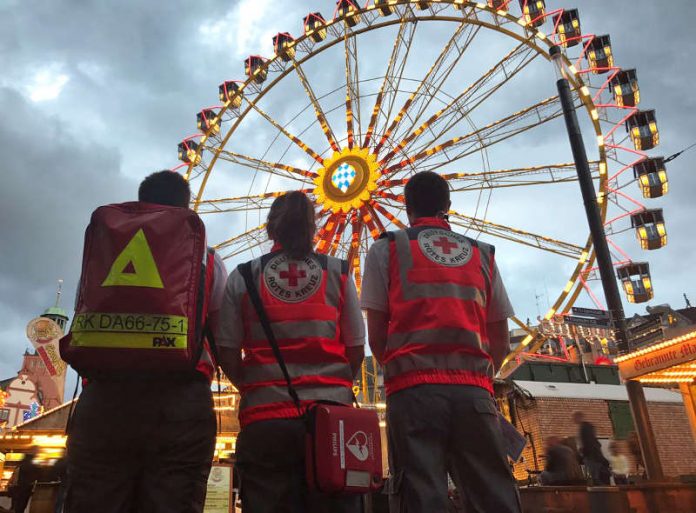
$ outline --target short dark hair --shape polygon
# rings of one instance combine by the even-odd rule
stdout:
[[[191,193],[188,181],[182,175],[170,170],[163,170],[151,174],[145,178],[139,186],[138,195],[139,201],[157,204],[188,208],[191,197]]]
[[[450,195],[448,184],[444,178],[438,174],[430,171],[423,171],[412,176],[407,183],[404,190],[405,194],[405,200],[407,209],[416,217],[434,217],[441,213],[447,213],[449,207]]]

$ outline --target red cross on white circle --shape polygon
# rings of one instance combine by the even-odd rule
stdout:
[[[450,241],[447,237],[441,237],[440,239],[433,243],[433,245],[438,247],[442,249],[443,254],[447,255],[451,254],[451,250],[459,248],[459,245],[455,243]]]
[[[279,272],[279,277],[288,281],[288,285],[292,287],[297,287],[299,278],[306,278],[307,275],[305,270],[298,270],[298,267],[296,263],[290,263],[288,266],[288,270]]]

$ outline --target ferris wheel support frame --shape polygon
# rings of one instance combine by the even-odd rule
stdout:
[[[614,271],[602,217],[599,210],[589,163],[572,96],[569,82],[565,77],[560,48],[554,45],[550,52],[559,77],[556,83],[560,98],[571,148],[575,162],[578,178],[603,289],[615,332],[619,354],[624,354],[630,351],[626,328],[625,314]],[[629,380],[626,385],[631,412],[634,419],[648,479],[655,481],[665,479],[650,419],[648,414],[646,398],[640,381]]]

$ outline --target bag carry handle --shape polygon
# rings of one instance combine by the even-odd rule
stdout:
[[[285,378],[288,392],[301,416],[303,415],[300,400],[296,390],[293,385],[283,357],[272,329],[266,312],[253,279],[251,268],[251,262],[247,262],[238,266],[238,270],[244,279],[249,297],[259,318],[260,322],[277,361]]]

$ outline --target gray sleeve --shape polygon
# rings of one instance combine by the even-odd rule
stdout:
[[[380,239],[373,244],[370,249],[366,258],[361,295],[361,307],[364,309],[371,309],[384,312],[388,312],[389,306],[388,291],[389,283],[388,278],[389,268],[389,243],[387,239]]]
[[[217,340],[217,346],[235,349],[241,348],[243,336],[243,326],[241,308],[241,304],[245,288],[243,279],[237,268],[230,274],[225,288],[220,311],[220,317]]]
[[[216,252],[214,258],[213,282],[211,292],[210,301],[208,309],[208,322],[213,333],[218,333],[220,328],[220,311],[223,299],[227,277],[227,273],[224,263]]]
[[[211,293],[210,304],[209,311],[215,311],[220,309],[222,304],[228,275],[224,262],[217,252],[214,255],[214,274],[213,287]]]
[[[346,282],[343,307],[340,316],[341,340],[345,346],[350,347],[363,346],[365,342],[365,328],[363,319],[358,300],[357,292],[353,278],[349,276]]]
[[[494,264],[491,288],[492,292],[487,308],[487,321],[490,323],[505,320],[513,316],[514,312],[498,269],[497,264]]]

